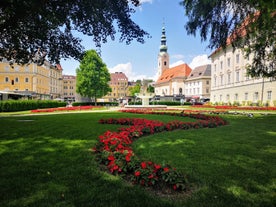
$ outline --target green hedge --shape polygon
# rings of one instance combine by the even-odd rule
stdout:
[[[162,105],[173,106],[177,106],[181,105],[180,101],[161,101],[157,102],[158,101],[154,102],[150,102],[150,105]],[[127,104],[132,105],[142,105],[142,102],[130,102]],[[184,102],[183,106],[184,105],[192,105],[192,103],[188,102]]]
[[[23,111],[37,109],[46,108],[50,108],[63,107],[67,105],[65,104],[67,103],[63,102],[48,100],[9,100],[5,101],[0,101],[0,112],[8,112]]]
[[[73,101],[72,106],[84,106],[93,105],[94,107],[95,103],[96,102],[74,102]],[[97,106],[118,106],[118,103],[116,102],[97,102]]]

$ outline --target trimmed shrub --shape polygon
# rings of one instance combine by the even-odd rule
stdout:
[[[8,112],[23,111],[37,109],[45,108],[62,107],[66,106],[66,104],[67,103],[63,102],[48,100],[8,100],[6,101],[0,101],[0,112]]]

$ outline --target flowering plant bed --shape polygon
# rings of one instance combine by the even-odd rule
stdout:
[[[102,106],[74,106],[72,107],[65,107],[53,108],[41,109],[31,110],[31,113],[35,113],[48,112],[66,111],[70,111],[83,110],[89,110],[97,108],[102,108]]]
[[[169,131],[180,129],[186,130],[189,129],[196,129],[205,127],[210,128],[225,125],[228,123],[218,116],[209,116],[201,114],[192,114],[164,112],[160,112],[136,110],[125,110],[129,113],[141,113],[166,115],[188,117],[199,120],[195,122],[184,122],[176,120],[167,123],[139,118],[122,118],[116,119],[112,118],[106,119],[100,119],[98,123],[105,124],[119,124],[123,126],[116,132],[107,131],[103,134],[99,136],[98,144],[92,149],[96,154],[96,158],[100,165],[104,165],[109,172],[113,174],[119,175],[135,184],[151,187],[152,189],[160,191],[163,193],[171,193],[175,191],[179,192],[188,191],[190,188],[187,176],[179,172],[174,168],[166,164],[162,165],[151,161],[142,161],[136,156],[132,149],[131,144],[137,139],[143,136],[160,132]]]
[[[195,105],[191,107],[198,108],[211,108],[227,110],[244,110],[261,111],[275,111],[276,109],[276,107],[266,107],[250,106],[221,106],[223,105],[219,106],[202,105]]]

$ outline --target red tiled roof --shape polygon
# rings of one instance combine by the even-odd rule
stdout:
[[[258,11],[253,14],[253,17],[249,16],[246,18],[236,30],[234,30],[233,34],[228,37],[226,41],[226,46],[228,46],[234,42],[237,38],[238,37],[245,37],[247,33],[247,26],[252,23],[256,21],[256,20],[259,16],[260,15],[260,11]],[[212,55],[208,56],[210,57],[218,52],[223,48],[221,47],[220,47],[210,54]],[[271,14],[272,16],[276,15],[276,11]]]
[[[158,84],[170,81],[171,79],[179,77],[188,77],[190,74],[192,70],[187,64],[182,64],[165,70],[164,69],[163,73],[158,79],[156,83],[157,84]]]
[[[56,68],[59,70],[63,70],[61,65],[60,64],[56,64]]]
[[[63,79],[76,79],[76,76],[70,75],[62,75]]]
[[[128,79],[126,75],[122,72],[114,72],[116,73],[111,73],[110,76],[111,80],[110,83],[112,84],[117,83],[121,81],[128,81]]]

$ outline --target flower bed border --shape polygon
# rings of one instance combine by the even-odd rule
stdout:
[[[84,110],[89,110],[97,108],[102,108],[102,106],[74,106],[72,107],[65,107],[53,108],[41,109],[31,110],[31,113],[35,113],[48,112],[65,111],[69,111]]]
[[[162,165],[148,161],[141,161],[134,153],[130,145],[137,139],[143,136],[160,132],[181,129],[185,130],[189,129],[208,128],[212,128],[228,124],[225,120],[218,116],[212,116],[200,114],[184,113],[158,112],[139,110],[120,110],[123,112],[131,113],[154,114],[188,117],[199,120],[195,122],[184,122],[176,120],[167,123],[139,118],[120,118],[116,119],[112,118],[106,119],[100,119],[98,123],[105,124],[118,124],[126,126],[121,128],[116,132],[107,131],[103,134],[99,136],[99,140],[93,149],[96,154],[96,159],[100,165],[104,165],[109,172],[113,174],[119,175],[135,184],[151,187],[156,190],[169,189],[169,192],[180,191],[178,192],[189,191],[189,185],[187,176],[179,172],[174,168],[166,164]]]

